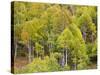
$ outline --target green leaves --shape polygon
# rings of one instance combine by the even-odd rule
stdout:
[[[57,60],[53,57],[51,57],[49,58],[48,56],[43,59],[45,60],[41,60],[40,58],[35,58],[34,61],[33,61],[29,64],[24,67],[24,69],[17,70],[16,68],[15,73],[21,73],[19,72],[23,73],[27,73],[40,72],[45,72],[58,71],[60,68],[59,64],[57,64]]]
[[[37,53],[41,53],[41,52],[43,48],[43,46],[42,46],[38,43],[36,41],[35,46],[35,48]]]
[[[65,47],[69,47],[70,46],[72,41],[73,41],[73,36],[71,32],[67,27],[58,38],[57,40],[59,45],[63,48]],[[66,36],[66,34],[67,34],[67,35]]]
[[[73,63],[76,64],[80,65],[80,64],[82,65],[78,67],[80,67],[80,70],[82,66],[83,68],[84,64],[86,64],[86,63],[88,59],[87,51],[85,43],[83,38],[82,37],[81,31],[80,30],[75,24],[71,24],[70,26],[69,24],[69,28],[67,28],[62,32],[57,41],[58,41],[59,47],[62,48],[70,49],[67,51],[72,53],[71,54],[72,58],[71,58]],[[81,64],[83,61],[84,63],[83,65]]]
[[[75,69],[87,69],[87,65],[89,61],[92,58],[90,57],[95,57],[97,54],[97,21],[96,23],[97,18],[97,14],[96,12],[97,10],[95,6],[75,6],[69,5],[51,4],[35,3],[31,3],[15,2],[14,15],[14,37],[16,41],[16,38],[18,42],[22,42],[21,45],[22,43],[25,47],[26,46],[28,42],[30,46],[30,49],[33,48],[32,50],[33,50],[34,58],[33,62],[28,65],[27,65],[26,69],[23,70],[23,72],[38,72],[53,71]],[[67,63],[65,66],[64,62],[60,61],[60,64],[64,64],[62,68],[57,61],[58,61],[58,59],[64,60],[66,59]],[[23,52],[23,48],[21,48]],[[74,64],[74,68],[73,66]]]

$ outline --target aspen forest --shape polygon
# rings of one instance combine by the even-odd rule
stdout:
[[[78,5],[58,4],[47,3],[43,3],[23,2],[17,1],[11,3],[11,20],[12,18],[11,25],[11,38],[12,42],[11,53],[11,58],[13,62],[12,62],[11,66],[13,70],[13,73],[25,73],[44,72],[65,71],[74,70],[79,70],[96,69],[97,67],[97,7],[95,6]]]

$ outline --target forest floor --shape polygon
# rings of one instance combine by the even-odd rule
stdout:
[[[20,57],[16,58],[14,67],[19,69],[25,67],[25,65],[29,64],[28,63],[28,59],[24,57]],[[89,65],[88,64],[88,69],[96,69],[97,67],[98,66],[94,63],[93,63]]]
[[[16,64],[14,64],[15,68],[19,68],[19,69],[23,67],[28,64],[28,59],[24,57],[20,57],[16,58],[16,59],[14,63]]]
[[[89,65],[88,68],[89,69],[96,69],[97,68],[97,64],[95,63],[93,63]]]

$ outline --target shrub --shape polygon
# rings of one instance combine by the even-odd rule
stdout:
[[[69,65],[65,65],[64,68],[65,72],[67,70],[70,70],[70,66]]]
[[[60,65],[58,64],[56,59],[52,56],[50,57],[46,56],[43,60],[40,58],[36,58],[32,61],[34,62],[32,62],[26,66],[26,67],[19,70],[18,69],[14,70],[17,71],[14,73],[26,73],[39,72],[45,72],[58,71],[60,70]]]

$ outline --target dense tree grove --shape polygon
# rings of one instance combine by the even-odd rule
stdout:
[[[54,71],[73,70],[78,70],[92,68],[91,65],[91,64],[95,64],[96,66],[97,59],[96,61],[97,55],[97,8],[94,6],[82,6],[74,5],[54,4],[38,3],[20,2],[14,2],[14,6],[12,7],[14,12],[13,16],[12,16],[14,20],[14,60],[16,64],[16,60],[21,58],[22,57],[27,59],[25,60],[29,62],[28,63],[20,68],[17,68],[17,66],[13,66],[15,67],[15,73],[37,72]],[[17,61],[21,64],[20,62],[24,60],[19,60],[21,61]]]

